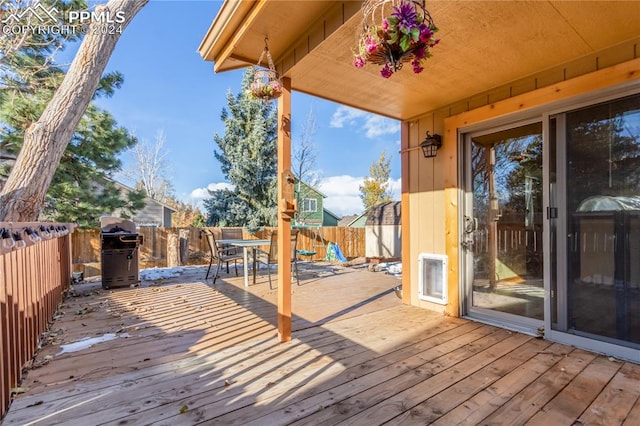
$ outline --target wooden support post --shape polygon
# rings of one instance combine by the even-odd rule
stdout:
[[[410,306],[412,294],[418,294],[418,288],[412,288],[412,271],[409,265],[411,265],[410,224],[410,195],[409,180],[410,172],[409,151],[408,153],[410,137],[409,133],[410,127],[410,123],[405,121],[401,123],[401,216],[401,242],[402,252],[401,259],[403,265],[407,265],[403,271],[402,278],[402,302]]]
[[[284,211],[285,207],[281,201],[285,199],[286,189],[288,184],[283,178],[291,166],[291,79],[286,77],[282,79],[283,93],[278,99],[278,130],[277,151],[278,173],[278,210],[277,219],[278,231],[277,235],[278,253],[278,292],[277,303],[278,315],[277,320],[279,337],[281,342],[291,341],[291,259],[289,255],[291,251],[291,218]]]

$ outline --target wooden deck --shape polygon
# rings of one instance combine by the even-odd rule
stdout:
[[[74,297],[67,298],[49,334],[49,343],[40,351],[23,384],[27,391],[16,398],[2,424],[135,425],[247,424],[254,425],[303,424],[311,425],[348,424],[360,425],[395,424],[518,424],[571,425],[575,424],[640,425],[640,366],[486,325],[402,305],[391,289],[399,282],[390,275],[351,268],[315,268],[301,275],[301,285],[293,288],[293,341],[281,344],[276,339],[275,291],[269,290],[265,275],[246,291],[232,272],[214,286],[203,281],[204,268],[189,268],[182,276],[161,282],[145,282],[140,288],[105,291],[96,283],[76,285]],[[61,345],[109,334],[116,338],[79,351],[61,353]]]

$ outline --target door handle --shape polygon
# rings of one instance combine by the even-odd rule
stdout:
[[[478,229],[478,222],[477,218],[468,216],[464,216],[465,224],[464,228],[465,232],[465,233],[469,234],[472,233]]]

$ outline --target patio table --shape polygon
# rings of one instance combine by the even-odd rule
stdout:
[[[221,239],[216,241],[220,244],[224,244],[237,247],[241,247],[243,250],[243,263],[244,283],[245,287],[249,287],[248,270],[248,249],[252,247],[253,257],[253,266],[254,272],[253,276],[255,285],[256,270],[255,259],[255,251],[257,247],[271,244],[269,239]]]

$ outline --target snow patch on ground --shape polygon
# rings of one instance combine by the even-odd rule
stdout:
[[[91,338],[87,337],[76,342],[64,345],[61,345],[61,352],[57,354],[60,355],[66,353],[75,352],[89,348],[97,344],[108,341],[113,340],[119,337],[129,337],[129,333],[122,333],[118,334],[112,333],[107,333],[100,336]]]
[[[382,262],[377,264],[372,265],[372,270],[376,272],[384,272],[391,275],[401,278],[402,274],[402,262]]]
[[[185,267],[156,268],[152,268],[140,270],[140,276],[141,280],[150,281],[158,280],[163,279],[174,278],[179,276],[184,273]]]

